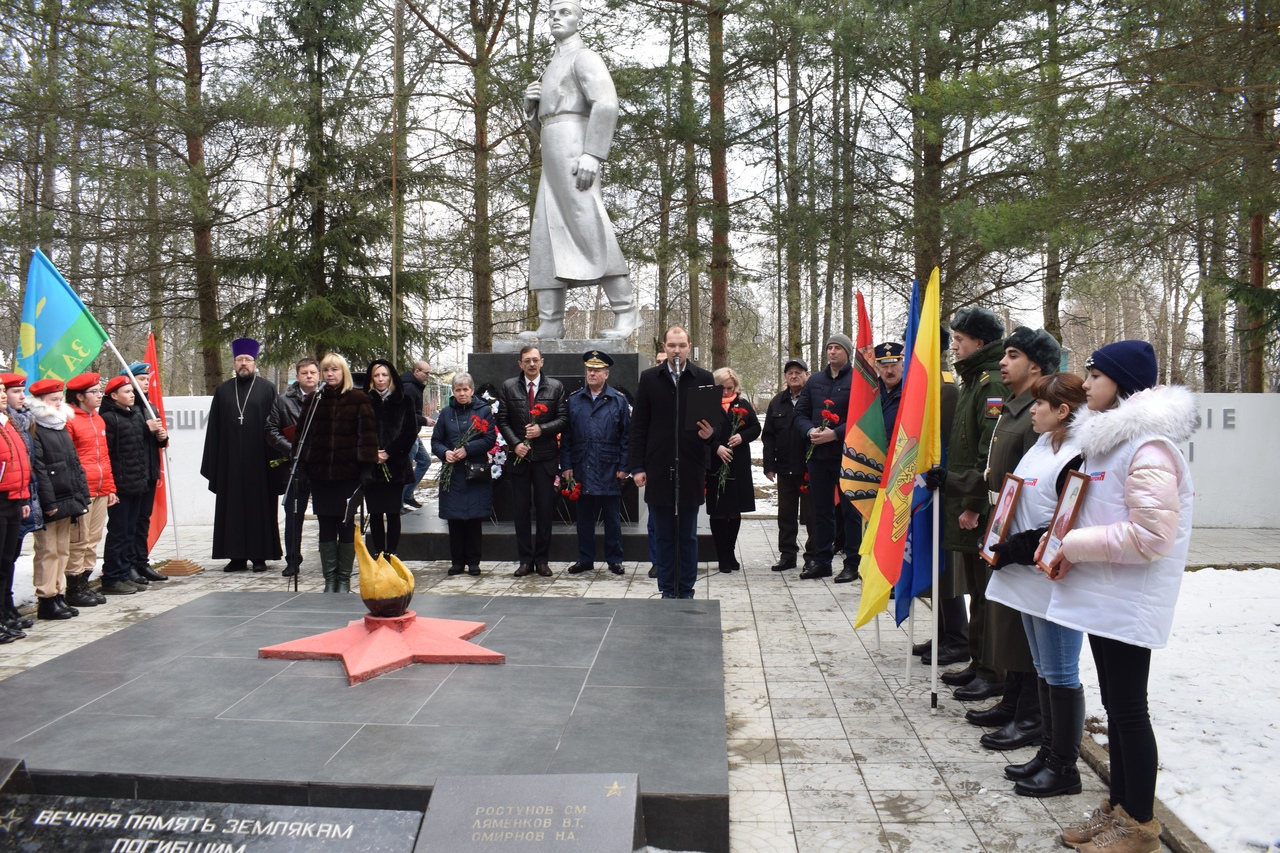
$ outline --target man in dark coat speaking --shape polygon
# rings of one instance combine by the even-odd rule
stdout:
[[[688,362],[691,346],[688,331],[675,325],[665,335],[664,344],[668,360],[643,372],[639,380],[629,442],[630,466],[636,486],[645,488],[645,500],[650,514],[655,520],[657,582],[663,598],[693,598],[697,572],[697,514],[705,499],[704,490],[714,428],[707,420],[699,420],[697,430],[682,428],[691,389],[714,384],[713,374]]]
[[[269,480],[269,451],[265,439],[264,428],[276,397],[275,385],[256,374],[256,361],[260,348],[257,340],[240,338],[232,342],[235,376],[217,387],[208,419],[201,471],[216,499],[212,554],[213,559],[228,558],[224,571],[245,571],[251,561],[255,572],[267,571],[266,560],[278,559],[282,556],[275,495]]]

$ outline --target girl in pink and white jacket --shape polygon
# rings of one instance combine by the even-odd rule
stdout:
[[[1087,410],[1078,414],[1070,436],[1085,458],[1082,470],[1091,477],[1075,526],[1065,535],[1060,552],[1050,564],[1052,579],[1072,578],[1056,590],[1049,620],[1086,632],[1097,669],[1102,700],[1107,713],[1111,772],[1109,797],[1087,821],[1064,832],[1063,841],[1086,853],[1121,850],[1131,853],[1153,853],[1160,849],[1160,826],[1153,814],[1158,754],[1146,702],[1151,650],[1167,645],[1190,538],[1193,488],[1189,467],[1176,445],[1191,435],[1197,419],[1194,394],[1182,386],[1155,386],[1159,369],[1150,343],[1122,340],[1095,351],[1086,364]]]

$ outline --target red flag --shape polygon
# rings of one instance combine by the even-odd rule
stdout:
[[[157,484],[148,533],[148,552],[152,549],[158,541],[168,521],[166,480],[165,475],[165,457],[162,451],[160,459],[161,477]],[[150,365],[150,378],[147,396],[161,423],[165,423],[162,386],[153,332],[149,337],[144,360]]]
[[[841,462],[840,491],[860,513],[865,523],[871,516],[885,464],[887,443],[879,394],[880,390],[877,371],[874,366],[874,342],[871,324],[862,295],[857,291],[858,320],[857,339],[849,406],[846,415],[847,428]]]

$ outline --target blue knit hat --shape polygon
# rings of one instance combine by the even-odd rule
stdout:
[[[1129,395],[1155,386],[1158,380],[1158,367],[1153,347],[1150,343],[1138,340],[1124,340],[1109,344],[1095,351],[1085,363],[1086,369],[1096,369],[1112,379],[1123,393]]]

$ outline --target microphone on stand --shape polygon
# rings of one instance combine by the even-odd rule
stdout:
[[[672,357],[672,368],[675,376],[678,380],[682,374],[683,366],[680,357],[677,355]]]

